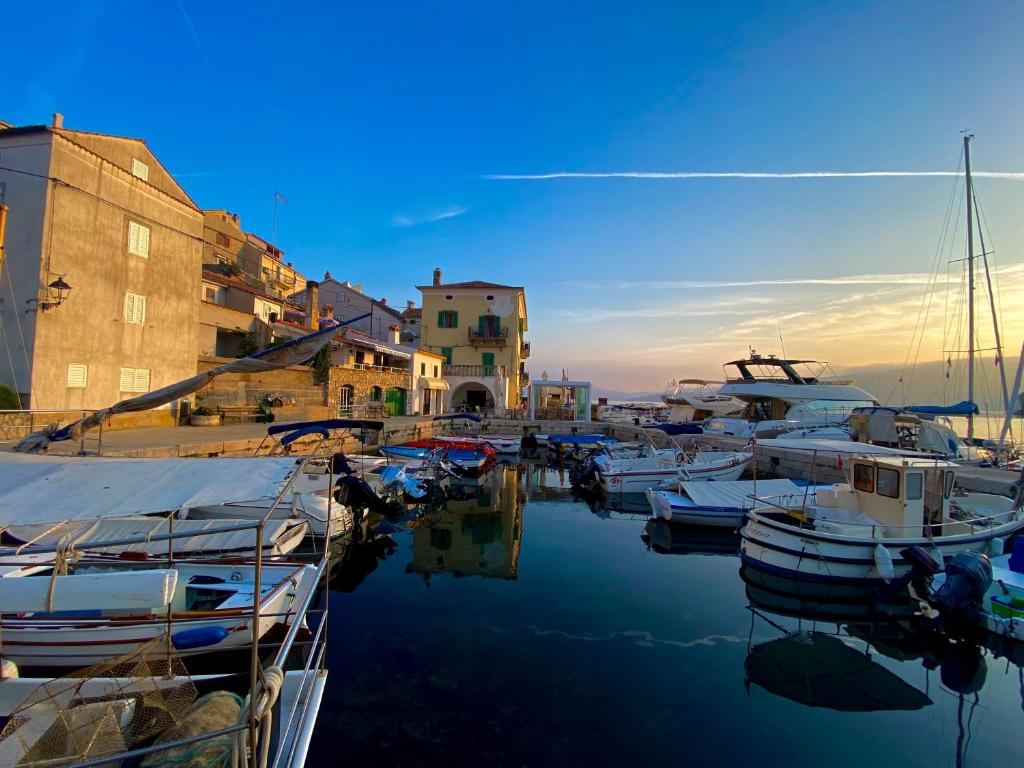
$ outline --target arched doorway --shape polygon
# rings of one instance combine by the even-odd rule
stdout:
[[[490,389],[480,382],[465,382],[454,388],[451,392],[449,406],[449,410],[477,412],[495,408],[495,403],[493,394]]]

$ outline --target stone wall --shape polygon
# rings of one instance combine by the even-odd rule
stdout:
[[[352,405],[364,405],[369,402],[373,387],[380,387],[384,398],[388,389],[397,388],[404,389],[408,393],[411,388],[411,376],[406,373],[398,373],[375,370],[354,369],[341,366],[334,366],[330,370],[327,386],[327,407],[336,414],[341,402],[340,393],[341,388],[347,385],[353,387]],[[407,409],[412,395],[407,394]]]
[[[314,383],[312,367],[301,365],[277,370],[253,373],[229,373],[218,376],[199,393],[198,402],[205,405],[226,404],[253,404],[265,394],[277,394],[286,400],[294,400],[296,406],[325,405],[325,387]],[[225,362],[230,362],[230,358],[200,357],[198,361],[198,372],[204,372]]]

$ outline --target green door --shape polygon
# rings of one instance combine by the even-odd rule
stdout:
[[[406,390],[399,388],[391,388],[387,390],[385,401],[385,413],[389,416],[401,416],[405,415],[406,398]]]
[[[483,370],[482,373],[483,376],[494,376],[494,352],[484,352],[481,356]]]

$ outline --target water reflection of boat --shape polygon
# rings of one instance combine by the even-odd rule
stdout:
[[[813,631],[796,633],[751,647],[744,663],[747,683],[754,683],[768,692],[811,707],[822,707],[844,712],[905,711],[918,710],[933,703],[927,695],[873,660],[867,651],[858,651],[836,636]]]
[[[651,518],[647,523],[641,538],[648,547],[659,554],[700,554],[707,555],[738,556],[740,536],[733,531],[695,526],[689,526],[670,523],[664,520]]]
[[[522,503],[519,493],[517,467],[498,467],[488,477],[491,481],[471,498],[449,499],[437,507],[425,509],[422,517],[408,525],[413,529],[412,560],[406,568],[407,573],[419,573],[428,585],[433,574],[451,573],[457,576],[482,576],[494,578],[513,579],[517,577],[522,531]]]

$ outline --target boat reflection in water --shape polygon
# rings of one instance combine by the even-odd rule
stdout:
[[[736,532],[727,529],[685,525],[672,523],[659,518],[651,518],[646,523],[641,539],[651,550],[659,554],[673,554],[716,555],[738,557],[740,539]]]
[[[438,504],[423,509],[419,518],[407,524],[413,530],[412,559],[405,572],[421,574],[427,585],[435,574],[450,573],[456,576],[482,576],[491,578],[516,579],[522,534],[522,501],[519,488],[517,466],[499,466],[483,477],[484,483],[461,489]]]
[[[767,589],[744,567],[740,570],[746,584],[751,616],[750,640],[744,666],[748,696],[752,686],[809,707],[826,708],[843,712],[911,711],[937,705],[940,692],[956,696],[957,733],[954,750],[955,766],[965,765],[973,720],[988,673],[987,654],[1006,655],[1006,646],[985,648],[970,642],[955,641],[909,614],[870,622],[865,617],[878,614],[871,603],[859,604],[848,596],[813,594],[806,583],[774,581]],[[924,672],[924,687],[913,685],[875,659],[909,662],[919,659]],[[1016,664],[1024,708],[1024,671],[1020,667],[1020,658],[1010,654],[1006,660]],[[766,628],[782,636],[762,642],[753,642]],[[931,679],[937,669],[939,681]],[[833,631],[822,631],[832,623]]]

